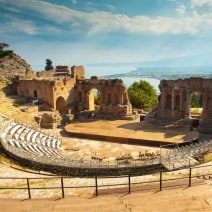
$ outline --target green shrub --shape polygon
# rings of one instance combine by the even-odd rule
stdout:
[[[0,58],[2,58],[6,56],[9,56],[13,54],[13,51],[11,50],[0,50]]]

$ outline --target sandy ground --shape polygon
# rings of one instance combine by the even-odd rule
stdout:
[[[92,156],[93,157],[96,157],[104,159],[109,161],[114,160],[118,157],[126,155],[130,155],[135,159],[139,158],[139,153],[145,154],[143,153],[148,152],[154,152],[155,154],[159,153],[160,149],[161,148],[155,147],[150,147],[138,145],[123,144],[97,140],[82,139],[76,138],[71,138],[63,137],[62,150],[64,153],[72,158],[78,160],[82,158],[85,160],[90,160]]]
[[[32,212],[35,211],[44,212],[48,211],[59,212],[67,211],[82,212],[112,212],[110,211],[119,212],[137,212],[144,211],[161,212],[170,211],[175,212],[188,211],[186,212],[196,211],[207,212],[212,211],[212,180],[200,180],[200,184],[189,187],[185,184],[179,188],[164,188],[159,192],[159,188],[155,189],[145,190],[134,191],[139,185],[132,187],[132,193],[129,195],[126,188],[124,192],[118,193],[114,192],[114,187],[107,186],[99,188],[99,196],[95,198],[94,194],[95,188],[65,189],[65,198],[61,199],[61,190],[35,190],[31,191],[32,199],[28,199],[27,191],[17,190],[1,190],[0,197],[0,211]],[[34,178],[43,177],[45,176],[22,172],[0,165],[0,177],[25,177]],[[72,178],[64,181],[64,185],[77,186],[94,185],[94,179],[88,178]],[[39,187],[40,186],[60,186],[60,180],[50,180],[45,183],[40,179],[34,179],[30,181],[31,186]],[[98,179],[98,186],[116,183],[128,183],[128,178],[112,178],[110,179]],[[158,174],[150,175],[136,177],[131,179],[133,183],[155,181],[153,180],[158,180]],[[165,174],[164,179],[179,177],[189,174],[187,169]],[[17,182],[11,180],[6,182],[8,186],[21,186],[21,184],[27,184],[21,180]],[[112,189],[108,194],[103,195],[101,189]],[[208,167],[202,170],[203,173],[207,173],[208,169],[212,167]],[[5,181],[1,179],[0,186],[5,185]],[[207,165],[212,164],[212,161]],[[148,184],[145,186],[148,188]]]
[[[93,134],[116,137],[131,138],[162,141],[168,142],[179,143],[190,140],[199,136],[197,131],[190,131],[187,127],[183,128],[175,125],[143,122],[140,123],[138,119],[136,120],[117,120],[115,121],[101,120],[86,122],[82,122],[72,123],[66,126],[64,130],[71,132],[75,132]],[[156,155],[161,151],[161,147],[153,147],[141,145],[136,145],[124,144],[127,142],[119,143],[112,142],[109,138],[108,141],[93,140],[76,138],[69,136],[64,135],[62,139],[63,149],[62,147],[64,153],[76,159],[81,159],[90,160],[92,156],[102,158],[106,160],[113,160],[120,156],[129,155],[129,154],[135,159],[139,158],[139,153],[143,154],[146,152],[153,153]]]
[[[134,120],[119,120],[113,121],[105,120],[101,120],[86,122],[80,122],[68,124],[65,128],[66,130],[72,132],[87,133],[101,135],[118,136],[116,137],[131,138],[162,141],[173,142],[177,143],[185,141],[197,136],[197,131],[189,131],[189,127],[180,127],[175,124],[163,123],[152,123],[144,121],[140,123],[138,119]]]
[[[59,212],[69,211],[80,212],[122,212],[140,212],[144,211],[153,212],[163,212],[167,211],[178,212],[184,211],[188,212],[197,211],[206,212],[212,211],[212,185],[204,184],[206,185],[195,186],[188,188],[181,188],[170,190],[166,190],[159,192],[154,192],[150,191],[146,192],[136,192],[129,194],[117,194],[103,195],[96,197],[91,198],[81,197],[67,197],[64,199],[48,199],[20,200],[8,199],[0,200],[0,211],[17,211],[15,212],[24,211],[29,211],[31,212],[36,211],[42,212],[46,211]]]

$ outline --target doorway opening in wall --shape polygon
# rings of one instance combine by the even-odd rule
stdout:
[[[57,98],[56,103],[56,111],[57,109],[60,113],[65,111],[65,99],[64,98],[60,96],[60,97]]]
[[[192,120],[191,124],[192,122],[192,127],[198,127],[199,125],[199,121],[202,117],[203,105],[203,96],[201,92],[193,92],[192,94],[191,92],[190,99],[190,106],[189,111],[190,115],[189,113],[190,119]]]
[[[90,90],[88,94],[88,100],[89,110],[100,111],[101,106],[100,103],[101,94],[99,90],[94,88]]]
[[[35,98],[39,97],[37,95],[37,91],[35,89],[33,93],[35,94],[33,94],[34,98]]]

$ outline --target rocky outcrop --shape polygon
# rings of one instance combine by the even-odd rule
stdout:
[[[23,59],[18,55],[14,53],[10,53],[12,54],[5,55],[0,57],[0,81],[4,81],[9,82],[13,81],[21,77],[25,77],[29,76],[33,74],[33,72],[30,65]]]
[[[40,127],[43,128],[52,129],[56,128],[60,125],[61,121],[61,118],[59,113],[57,112],[51,112],[47,113],[47,112],[43,114],[41,119],[40,122]]]

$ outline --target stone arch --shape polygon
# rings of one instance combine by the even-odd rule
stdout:
[[[65,99],[61,96],[59,96],[56,101],[56,110],[58,110],[60,112],[64,112],[65,110]]]
[[[163,118],[182,119],[191,119],[190,112],[190,105],[191,101],[190,98],[192,93],[197,92],[202,94],[202,113],[199,119],[200,119],[199,131],[201,132],[212,133],[212,79],[208,78],[192,77],[187,79],[167,80],[162,80],[159,86],[161,93],[161,101],[156,113],[159,118]]]
[[[166,97],[166,107],[167,109],[171,109],[172,101],[172,97],[169,93]]]
[[[176,95],[175,98],[175,110],[180,110],[180,95]]]
[[[90,110],[100,110],[102,107],[102,99],[101,90],[99,88],[95,87],[92,87],[88,90],[87,95],[87,102],[88,108],[86,109]],[[97,105],[95,105],[95,97],[97,94],[98,92],[99,98],[99,105],[98,109],[97,109]],[[96,91],[97,93],[94,92]]]
[[[189,108],[189,112],[188,110],[190,117],[195,117],[194,113],[195,114],[196,112],[196,118],[201,118],[202,111],[195,111],[197,107],[198,108],[200,107],[203,111],[204,109],[203,104],[204,100],[204,96],[203,95],[202,90],[191,90],[190,93],[189,104],[188,102]],[[196,101],[197,105],[194,104],[193,106],[191,102],[194,101],[195,104],[195,100],[194,98],[192,101],[192,96],[196,94],[199,94],[199,98],[201,99],[197,100],[198,101],[197,103]],[[200,115],[197,115],[198,114]]]
[[[79,112],[83,112],[84,110],[85,114],[87,110],[92,110],[96,109],[95,114],[105,118],[108,114],[108,117],[123,117],[127,115],[131,115],[132,113],[132,107],[129,101],[127,94],[127,89],[122,80],[120,79],[100,79],[95,76],[94,76],[89,79],[83,80],[79,80],[76,85],[75,88],[75,93],[78,104],[77,103],[77,108]],[[92,89],[94,89],[98,90],[100,94],[99,105],[98,107],[94,107],[94,96],[92,96]],[[79,102],[80,97],[79,96],[79,92],[81,92],[81,100],[83,100]]]

